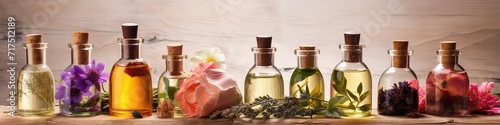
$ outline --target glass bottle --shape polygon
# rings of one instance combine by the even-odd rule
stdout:
[[[94,116],[99,114],[101,110],[100,105],[100,96],[99,98],[101,86],[96,86],[92,85],[88,90],[87,94],[82,94],[81,96],[82,100],[78,102],[74,102],[71,94],[76,92],[77,94],[83,90],[78,89],[75,84],[79,84],[77,83],[67,86],[66,91],[70,91],[64,96],[70,98],[70,102],[66,102],[61,99],[60,102],[60,106],[61,114],[67,116]],[[91,51],[94,45],[88,43],[88,33],[84,32],[74,32],[73,34],[74,38],[74,42],[67,45],[71,50],[71,63],[64,71],[68,72],[69,69],[75,66],[79,66],[84,70],[86,66],[90,66],[91,55]],[[63,81],[62,85],[66,85]]]
[[[413,51],[408,49],[408,41],[393,41],[393,49],[388,50],[388,54],[390,55],[391,59],[390,67],[386,70],[384,72],[380,78],[378,86],[378,103],[377,105],[378,113],[384,115],[405,115],[408,113],[416,113],[418,109],[418,83],[417,78],[413,70],[409,66],[410,57],[413,53]]]
[[[463,116],[468,115],[468,101],[469,81],[468,76],[466,72],[462,66],[458,64],[458,58],[460,51],[455,49],[457,44],[453,41],[444,41],[440,43],[440,48],[441,49],[437,50],[438,63],[430,72],[427,78],[426,85],[426,113],[434,115],[445,116]]]
[[[268,95],[274,98],[284,98],[284,84],[282,76],[278,69],[274,65],[274,53],[277,48],[271,47],[271,43],[272,37],[270,36],[257,36],[257,40],[258,46],[253,48],[255,64],[249,71],[245,78],[244,95],[245,97],[244,102],[249,103],[253,102],[255,98]]]
[[[163,59],[165,59],[166,63],[166,69],[162,74],[158,82],[158,83],[159,102],[163,102],[164,99],[173,100],[173,104],[175,105],[175,116],[179,116],[183,115],[182,111],[179,109],[178,104],[174,97],[175,92],[179,89],[180,84],[188,77],[188,75],[184,70],[183,68],[184,62],[187,57],[186,55],[182,55],[182,44],[179,45],[175,44],[169,44],[167,46],[169,54],[167,55],[163,55]]]
[[[26,56],[27,64],[22,68],[18,77],[17,90],[17,114],[23,116],[44,116],[53,115],[54,111],[54,89],[54,80],[53,75],[50,69],[46,64],[46,53],[47,43],[42,42],[42,34],[27,34],[27,43],[23,44],[23,45],[26,50]]]
[[[149,66],[141,57],[141,45],[143,42],[143,38],[137,38],[137,24],[122,24],[122,29],[124,33],[124,38],[118,38],[118,43],[121,44],[121,58],[114,65],[111,72],[110,79],[110,115],[125,118],[131,118],[138,115],[137,113],[133,114],[132,112],[139,112],[144,117],[152,115],[153,97],[151,71]],[[128,31],[134,28],[135,26],[135,31]],[[126,34],[132,32],[132,34]]]
[[[300,97],[301,93],[299,92],[301,91],[305,93],[308,92],[309,97],[324,100],[324,82],[323,77],[320,71],[317,66],[317,55],[321,52],[314,47],[316,46],[308,46],[302,45],[304,46],[300,46],[300,49],[295,49],[295,53],[298,57],[298,67],[294,71],[291,77],[290,82],[290,96]],[[310,100],[310,104],[311,108],[317,108],[321,107],[322,102],[318,100]]]
[[[359,40],[360,34],[352,32],[344,32],[345,39],[345,43],[338,46],[343,52],[343,58],[341,62],[335,67],[331,77],[331,97],[340,96],[345,96],[346,100],[340,101],[344,103],[336,104],[340,109],[344,111],[347,117],[365,117],[371,115],[371,105],[372,101],[371,92],[372,86],[371,75],[369,70],[366,65],[362,61],[362,50],[366,46],[362,45],[359,45]]]

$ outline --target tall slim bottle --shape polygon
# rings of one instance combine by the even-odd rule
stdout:
[[[359,44],[360,34],[353,32],[344,32],[345,43],[338,46],[343,52],[343,58],[341,62],[336,65],[332,74],[331,79],[331,97],[338,96],[345,96],[347,100],[343,100],[343,101],[337,105],[340,109],[344,111],[347,117],[365,117],[370,115],[371,111],[372,95],[371,97],[372,84],[371,75],[369,70],[366,65],[362,61],[362,50],[366,46]]]
[[[53,75],[50,69],[46,64],[46,52],[47,44],[42,41],[42,34],[27,34],[27,43],[23,44],[23,45],[26,50],[26,56],[27,64],[22,68],[18,77],[17,90],[17,114],[23,116],[44,116],[53,115],[54,111],[54,83],[55,85]]]
[[[245,103],[253,102],[255,98],[268,95],[274,98],[284,98],[284,84],[282,76],[278,69],[274,65],[274,53],[277,48],[271,47],[272,37],[265,35],[261,35],[257,37],[257,47],[252,48],[254,55],[255,64],[249,71],[245,79],[244,93],[245,99],[244,98]]]
[[[380,78],[378,86],[378,101],[377,105],[378,113],[384,115],[405,115],[409,113],[417,113],[418,107],[418,92],[419,86],[416,75],[413,71],[409,66],[410,56],[413,52],[412,50],[408,50],[408,41],[402,40],[398,40],[393,42],[393,49],[388,50],[388,54],[390,55],[391,59],[390,63],[390,67],[386,70],[384,72]]]
[[[152,104],[153,100],[151,71],[149,66],[141,57],[141,44],[143,43],[143,39],[137,37],[137,33],[138,25],[133,23],[126,23],[122,25],[123,38],[118,38],[118,43],[121,44],[121,58],[114,65],[111,72],[110,79],[110,115],[125,118],[133,118],[132,112],[137,111],[144,117],[152,115]]]
[[[167,60],[166,61],[166,69],[162,74],[158,82],[159,100],[160,104],[164,99],[172,100],[175,106],[175,115],[180,117],[183,113],[179,110],[178,104],[174,97],[175,92],[179,89],[180,83],[182,83],[184,79],[188,78],[188,74],[184,71],[184,61],[187,57],[188,56],[182,54],[182,49],[183,45],[181,44],[168,44],[167,47],[168,55],[163,55],[163,59]]]
[[[309,45],[301,45],[299,48],[295,50],[295,53],[298,57],[298,66],[294,71],[290,80],[290,96],[300,97],[300,90],[305,93],[309,90],[307,94],[312,98],[316,98],[324,101],[324,82],[323,77],[320,71],[317,66],[317,55],[321,52],[317,49],[315,49],[315,46]],[[311,108],[317,108],[321,107],[322,102],[317,100],[310,100]]]
[[[458,64],[458,56],[460,53],[460,51],[456,49],[456,41],[444,41],[440,43],[440,48],[441,49],[437,50],[438,63],[430,72],[427,78],[426,85],[426,113],[434,115],[443,116],[463,116],[468,115],[468,105],[469,79],[467,73],[462,66]]]

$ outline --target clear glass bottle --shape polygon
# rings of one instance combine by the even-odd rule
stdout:
[[[184,60],[188,57],[185,55],[163,55],[163,59],[167,60],[166,61],[166,68],[165,72],[163,72],[158,82],[158,83],[159,102],[163,102],[164,99],[173,100],[173,104],[175,105],[175,116],[182,116],[183,114],[181,110],[179,109],[178,104],[174,97],[175,92],[179,89],[180,84],[188,77],[188,74],[183,70]]]
[[[394,49],[388,50],[388,54],[390,55],[391,59],[390,63],[390,67],[381,75],[378,86],[378,101],[377,105],[378,113],[384,115],[405,115],[408,113],[416,113],[418,109],[418,83],[417,78],[413,70],[409,66],[410,57],[413,53],[413,51],[408,49],[408,41],[394,41]]]
[[[434,115],[445,116],[463,116],[468,115],[468,101],[469,81],[467,73],[462,66],[458,64],[458,58],[460,51],[455,49],[456,43],[453,41],[442,41],[441,44],[441,49],[437,50],[438,63],[430,72],[427,78],[426,85],[426,113]]]
[[[282,76],[278,69],[274,65],[274,53],[277,49],[271,46],[271,36],[257,36],[258,47],[251,48],[254,53],[254,58],[255,62],[254,66],[250,69],[245,78],[244,95],[245,96],[244,101],[245,103],[249,103],[253,102],[255,98],[268,95],[274,98],[284,98],[284,84]],[[266,44],[265,46],[259,43]]]
[[[366,65],[362,61],[362,49],[364,49],[364,45],[359,45],[359,33],[346,32],[345,34],[346,44],[339,45],[339,47],[343,52],[343,58],[341,62],[335,67],[331,77],[331,90],[330,97],[341,96],[345,96],[347,100],[342,100],[337,106],[344,111],[347,117],[353,117],[353,118],[370,116],[371,112],[371,106],[372,100],[371,93],[372,85],[371,74],[369,70]],[[358,38],[353,40],[352,37],[356,37]]]
[[[153,98],[152,85],[151,70],[149,66],[141,57],[141,45],[143,42],[142,38],[131,37],[127,37],[124,34],[124,38],[118,38],[118,41],[121,45],[121,59],[116,62],[113,67],[111,72],[110,79],[110,106],[109,110],[111,116],[121,117],[126,118],[131,118],[138,115],[131,112],[138,112],[144,117],[152,115]],[[121,26],[123,28],[125,24]]]
[[[60,105],[61,114],[67,116],[94,116],[100,114],[101,109],[100,104],[100,92],[101,86],[96,86],[92,85],[88,90],[90,93],[87,95],[82,95],[82,100],[79,102],[73,102],[71,94],[73,93],[83,91],[78,89],[75,84],[71,84],[71,86],[67,86],[69,92],[66,93],[65,97],[69,97],[71,100],[69,103],[62,100],[59,101]],[[79,36],[74,40],[78,40],[73,43],[69,43],[68,46],[71,50],[71,63],[64,71],[68,71],[71,67],[78,66],[85,70],[85,66],[90,66],[91,55],[91,51],[93,47],[93,44],[88,44],[88,33],[79,32],[75,32],[73,36]],[[78,38],[82,38],[85,37],[84,40]]]
[[[298,67],[294,71],[291,77],[290,82],[290,96],[300,97],[301,94],[300,91],[305,92],[309,89],[308,94],[311,98],[316,98],[324,101],[324,82],[323,77],[320,71],[317,66],[317,55],[321,52],[313,46],[300,46],[300,49],[295,49],[295,53],[298,57]],[[317,108],[321,107],[322,101],[316,100],[310,100],[310,104],[311,108]]]
[[[50,69],[46,64],[46,53],[47,43],[42,43],[42,35],[38,34],[29,34],[27,36],[28,42],[23,45],[26,50],[26,56],[27,64],[22,68],[18,77],[17,90],[17,114],[23,116],[48,116],[54,114],[54,89],[55,91],[54,84],[55,84],[54,80],[53,75]]]

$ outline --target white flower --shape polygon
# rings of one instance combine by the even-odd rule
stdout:
[[[204,45],[203,49],[195,52],[196,55],[190,59],[190,61],[193,65],[197,65],[200,63],[204,63],[213,62],[221,69],[226,69],[226,65],[225,63],[226,59],[225,56],[219,48],[211,45]]]

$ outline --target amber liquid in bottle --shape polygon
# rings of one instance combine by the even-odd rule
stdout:
[[[112,116],[125,117],[132,117],[131,111],[135,110],[141,113],[142,116],[151,116],[152,112],[152,82],[150,70],[148,65],[144,63],[139,62],[133,63],[131,62],[125,66],[114,64],[111,77],[111,83],[118,83],[116,84],[110,84],[110,86],[112,93],[121,93],[119,94],[112,94],[110,102],[110,113]]]

